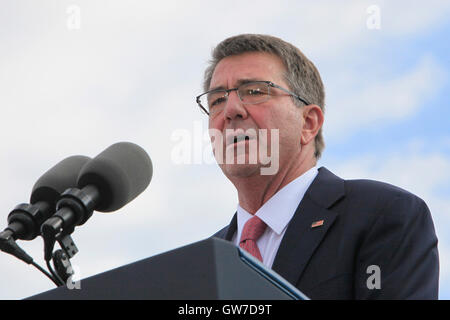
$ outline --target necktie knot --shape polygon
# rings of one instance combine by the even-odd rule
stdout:
[[[266,224],[259,217],[255,216],[252,217],[252,218],[248,220],[244,226],[241,237],[240,242],[247,241],[245,240],[250,240],[257,241],[261,236],[264,232],[266,228]]]
[[[261,236],[264,232],[267,226],[259,217],[255,216],[248,220],[244,226],[240,240],[240,247],[244,249],[261,261],[262,259],[259,249],[257,246],[256,242]]]

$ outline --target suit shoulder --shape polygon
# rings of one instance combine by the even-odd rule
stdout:
[[[394,185],[387,183],[379,181],[366,179],[356,179],[352,180],[345,180],[345,183],[347,194],[352,195],[369,195],[373,197],[382,197],[387,199],[398,198],[398,197],[410,199],[421,199],[409,191]]]
[[[417,211],[420,207],[420,211],[428,211],[426,204],[423,200],[414,194],[400,187],[387,183],[374,180],[364,179],[356,179],[354,180],[345,180],[345,186],[347,195],[351,198],[356,199],[361,199],[368,207],[376,207],[382,211],[382,209],[386,209],[393,206],[405,208],[409,209],[406,211]],[[400,214],[405,212],[396,211],[398,212],[390,212],[393,214]]]

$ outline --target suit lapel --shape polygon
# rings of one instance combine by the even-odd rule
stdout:
[[[227,229],[226,228],[225,238],[223,239],[230,241],[232,241],[233,236],[237,229],[237,213],[235,213]]]
[[[337,214],[329,209],[334,203],[344,196],[344,181],[333,174],[325,168],[321,167],[317,176],[305,194],[288,226],[285,234],[278,250],[272,269],[291,283],[295,285],[298,281],[308,262],[331,226],[335,221]]]

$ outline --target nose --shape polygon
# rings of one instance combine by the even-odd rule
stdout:
[[[230,92],[229,93],[227,101],[224,112],[223,113],[225,120],[234,120],[238,118],[245,119],[246,119],[248,115],[247,111],[239,97],[236,90],[234,90]]]

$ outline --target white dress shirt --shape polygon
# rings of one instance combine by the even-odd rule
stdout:
[[[303,174],[285,186],[270,198],[255,214],[266,223],[267,227],[262,236],[258,239],[257,244],[263,259],[263,264],[271,269],[277,252],[288,225],[305,193],[308,188],[318,173],[317,167],[313,167]],[[232,242],[239,246],[239,243],[244,225],[253,215],[249,213],[238,204],[237,209],[237,231],[232,238]]]

